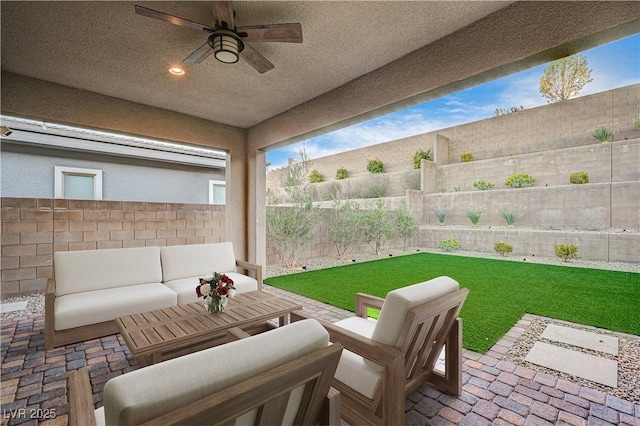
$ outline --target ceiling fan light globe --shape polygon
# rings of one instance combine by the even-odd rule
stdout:
[[[239,54],[244,48],[242,41],[231,35],[223,34],[212,34],[208,39],[208,43],[213,49],[215,58],[219,61],[225,63],[236,63],[239,59]]]

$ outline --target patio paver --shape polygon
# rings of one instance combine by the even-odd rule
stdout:
[[[619,424],[640,426],[640,404],[612,397],[602,392],[520,366],[503,359],[503,353],[525,329],[531,317],[526,315],[506,334],[514,339],[503,339],[486,354],[463,351],[463,393],[457,397],[446,394],[426,383],[405,400],[406,423],[410,425],[490,425],[513,424],[517,425],[562,424],[584,425],[589,424]],[[1,354],[1,425],[67,425],[68,404],[67,373],[85,366],[89,367],[94,403],[101,406],[103,385],[111,378],[139,368],[120,336],[115,335],[44,351],[44,315],[35,315],[2,321]],[[354,314],[349,312],[267,286],[265,290],[301,303],[306,311],[330,321],[336,321]],[[45,413],[55,418],[32,418]]]

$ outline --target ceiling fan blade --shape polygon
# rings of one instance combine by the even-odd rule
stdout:
[[[192,29],[201,30],[209,32],[213,32],[215,30],[212,27],[192,21],[172,15],[161,12],[138,5],[135,5],[135,13],[144,16],[164,21],[174,25],[187,27]]]
[[[239,55],[245,60],[261,74],[266,72],[274,68],[274,65],[265,58],[265,57],[252,47],[246,43],[244,49]]]
[[[199,63],[210,56],[214,51],[206,41],[203,45],[198,48],[183,60],[183,63]]]
[[[235,28],[233,7],[231,1],[213,1],[212,3],[214,16],[219,24],[224,28],[226,24],[226,29],[232,30]]]
[[[236,29],[238,34],[244,41],[255,42],[276,42],[299,43],[303,41],[301,24],[297,23],[285,23],[283,24],[273,24],[249,26],[239,27]]]

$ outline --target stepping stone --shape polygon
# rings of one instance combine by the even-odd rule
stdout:
[[[0,311],[3,313],[7,313],[26,309],[28,301],[21,301],[19,302],[8,303],[2,304],[0,306]]]
[[[618,355],[618,338],[591,332],[579,330],[574,328],[559,326],[551,324],[547,326],[541,336],[542,337],[550,340],[568,344],[575,346],[613,355]]]
[[[526,361],[545,367],[608,386],[617,388],[618,365],[617,361],[615,361],[556,346],[542,342],[536,342],[525,358]]]

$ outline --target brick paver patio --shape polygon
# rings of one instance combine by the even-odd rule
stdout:
[[[514,328],[485,355],[465,350],[463,355],[464,387],[460,397],[446,395],[429,385],[424,385],[407,398],[405,407],[407,425],[549,425],[553,424],[574,425],[609,425],[624,424],[640,426],[640,404],[635,404],[580,385],[516,365],[503,359],[503,355],[528,324],[526,315]],[[1,351],[2,355],[1,382],[2,425],[66,425],[68,421],[68,408],[67,372],[87,366],[90,372],[94,403],[101,405],[103,385],[111,378],[138,368],[121,337],[116,335],[59,348],[46,352],[44,348],[44,315],[35,315],[2,321]],[[301,302],[307,311],[331,322],[354,314],[296,295],[265,286],[265,290]]]

